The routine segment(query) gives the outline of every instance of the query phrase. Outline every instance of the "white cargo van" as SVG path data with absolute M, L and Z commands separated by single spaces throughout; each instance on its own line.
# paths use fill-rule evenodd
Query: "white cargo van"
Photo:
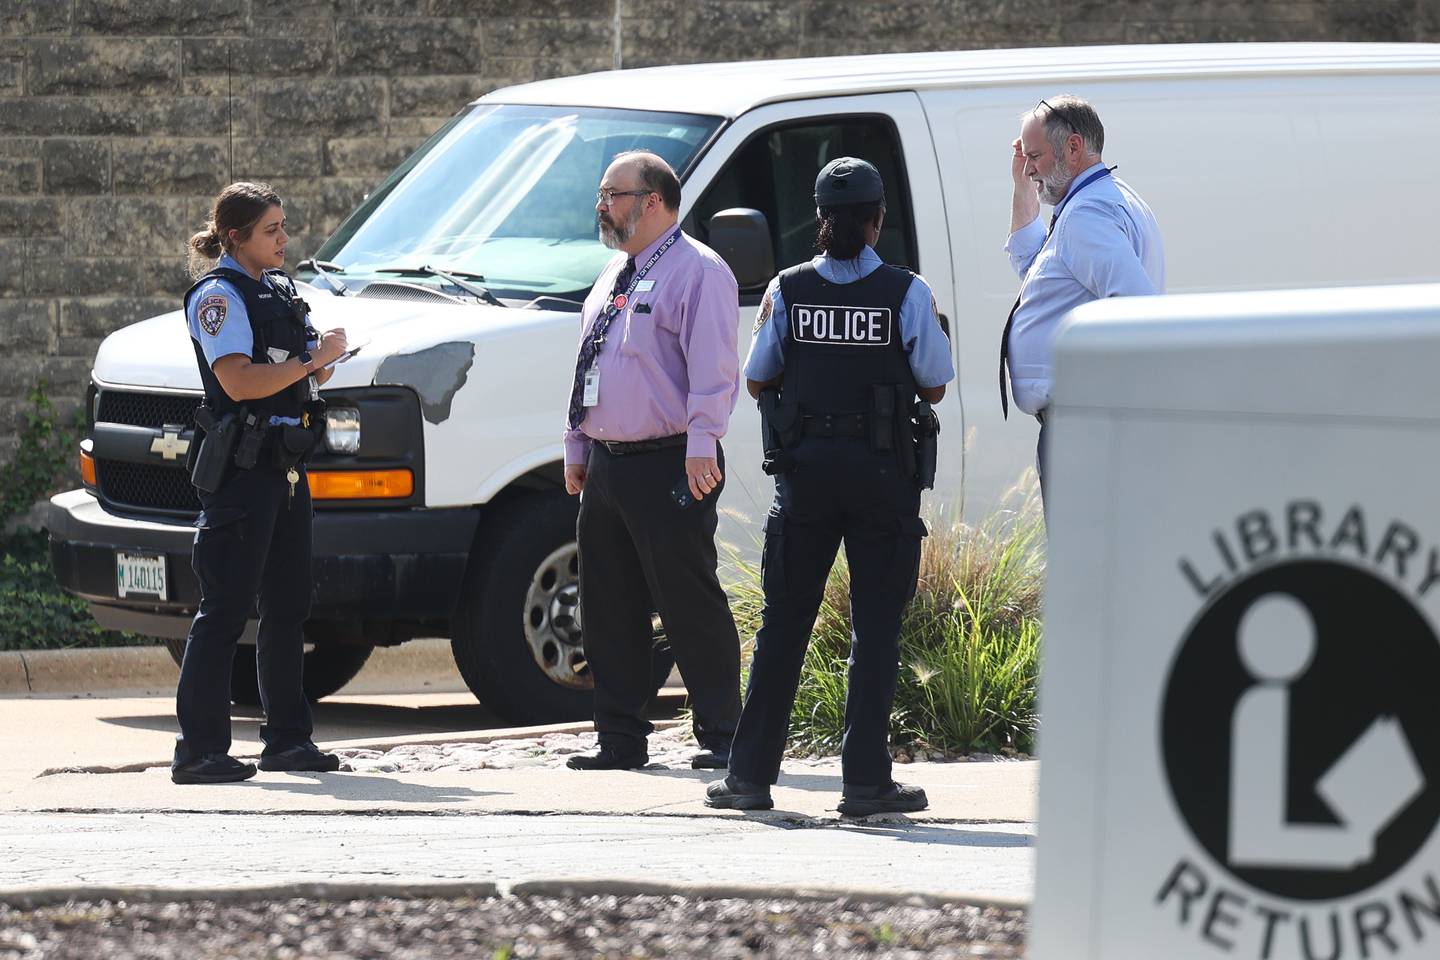
M 559 79 L 499 90 L 467 106 L 367 197 L 301 273 L 320 328 L 342 324 L 364 349 L 329 382 L 330 449 L 315 462 L 315 603 L 305 677 L 312 696 L 333 692 L 357 671 L 372 647 L 423 635 L 451 637 L 458 668 L 481 701 L 516 722 L 588 717 L 590 683 L 576 617 L 575 508 L 561 487 L 561 428 L 577 344 L 579 302 L 611 253 L 596 241 L 593 194 L 608 159 L 623 149 L 648 148 L 669 159 L 684 180 L 683 226 L 729 259 L 740 282 L 742 353 L 760 293 L 773 272 L 812 256 L 814 174 L 830 158 L 847 153 L 874 161 L 886 179 L 889 204 L 881 256 L 920 271 L 933 287 L 955 351 L 959 382 L 942 403 L 941 467 L 933 499 L 973 517 L 986 513 L 1033 459 L 1036 425 L 1023 415 L 1002 423 L 997 392 L 998 335 L 1018 286 L 1003 252 L 1011 194 L 1009 163 L 1020 112 L 1057 91 L 1090 97 L 1107 126 L 1105 157 L 1152 205 L 1165 236 L 1171 292 L 1435 280 L 1440 199 L 1432 169 L 1440 144 L 1440 45 L 1248 44 L 983 51 L 665 67 Z M 86 487 L 53 498 L 50 520 L 54 566 L 64 588 L 91 601 L 101 623 L 168 639 L 178 655 L 199 594 L 188 561 L 196 501 L 180 466 L 201 384 L 179 311 L 111 334 L 95 358 Z M 761 473 L 756 411 L 742 399 L 725 442 L 730 465 L 722 537 L 752 551 L 772 486 Z M 235 696 L 254 698 L 253 647 L 242 647 Z

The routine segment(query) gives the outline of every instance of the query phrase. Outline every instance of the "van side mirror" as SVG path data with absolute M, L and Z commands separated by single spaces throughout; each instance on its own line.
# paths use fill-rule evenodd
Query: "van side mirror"
M 766 217 L 761 211 L 750 208 L 729 208 L 716 213 L 708 220 L 709 240 L 708 245 L 720 255 L 730 267 L 741 289 L 764 285 L 774 276 L 775 270 L 773 245 Z

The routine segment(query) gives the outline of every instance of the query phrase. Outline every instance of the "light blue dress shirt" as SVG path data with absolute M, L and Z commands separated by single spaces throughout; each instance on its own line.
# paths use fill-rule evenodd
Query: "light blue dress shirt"
M 190 334 L 200 345 L 207 362 L 212 368 L 219 359 L 230 354 L 240 354 L 250 357 L 253 346 L 253 337 L 244 298 L 230 281 L 220 278 L 213 278 L 202 283 L 190 297 L 186 306 L 186 315 Z M 245 273 L 244 268 L 232 257 L 227 254 L 220 259 L 216 266 Z M 201 326 L 198 315 L 203 308 L 210 318 L 209 325 L 214 328 L 215 318 L 219 318 L 221 324 L 212 331 Z
M 1132 188 L 1114 176 L 1097 179 L 1069 197 L 1049 235 L 1040 216 L 1011 234 L 1005 246 L 1013 268 L 1023 280 L 1009 340 L 1010 379 L 1015 406 L 1033 415 L 1049 405 L 1053 383 L 1052 344 L 1059 322 L 1077 305 L 1107 297 L 1161 294 L 1165 288 L 1164 251 L 1159 229 L 1151 210 Z M 1099 163 L 1078 174 L 1071 190 L 1105 166 Z
M 916 274 L 902 304 L 899 323 L 902 342 L 917 384 L 922 387 L 936 387 L 949 383 L 955 375 L 949 339 L 939 325 L 932 290 L 923 278 Z M 777 276 L 769 284 L 761 301 L 760 316 L 769 301 L 769 315 L 756 328 L 744 372 L 748 380 L 767 381 L 779 377 L 784 367 L 782 344 L 789 320 Z M 884 261 L 867 245 L 854 260 L 841 260 L 822 254 L 811 262 L 824 280 L 836 284 L 852 283 L 873 273 Z
M 224 278 L 213 278 L 202 283 L 188 299 L 186 306 L 186 317 L 190 336 L 199 343 L 206 360 L 212 369 L 219 358 L 238 353 L 250 359 L 253 347 L 253 336 L 244 299 L 234 284 Z M 245 269 L 231 255 L 225 254 L 216 265 L 243 273 Z M 299 425 L 301 421 L 295 418 L 272 416 L 270 423 Z M 199 322 L 201 312 L 207 313 L 209 330 Z M 263 282 L 274 288 L 267 277 Z

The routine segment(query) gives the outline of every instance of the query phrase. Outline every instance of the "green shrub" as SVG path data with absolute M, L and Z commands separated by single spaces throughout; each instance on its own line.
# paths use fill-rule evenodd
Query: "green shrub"
M 84 411 L 68 421 L 57 413 L 47 394 L 48 385 L 43 380 L 27 395 L 30 405 L 20 430 L 16 456 L 0 470 L 0 604 L 0 651 L 88 646 L 134 645 L 154 641 L 102 629 L 93 619 L 85 602 L 64 594 L 56 582 L 49 562 L 47 537 L 42 531 L 18 530 L 6 536 L 3 532 L 10 521 L 30 508 L 32 504 L 57 491 L 66 482 L 84 424 Z
M 13 518 L 29 509 L 33 503 L 57 491 L 61 483 L 71 477 L 70 468 L 76 456 L 77 446 L 85 427 L 85 411 L 79 410 L 66 422 L 55 409 L 48 395 L 48 382 L 42 379 L 27 395 L 29 405 L 19 432 L 17 451 L 12 460 L 0 469 L 0 531 L 4 530 Z
M 47 535 L 38 531 L 19 531 L 7 538 L 0 564 L 0 650 L 48 649 L 87 646 L 121 646 L 154 643 L 149 639 L 102 629 L 90 614 L 87 602 L 65 595 L 56 584 L 49 561 Z
M 1041 634 L 1040 601 L 1043 576 L 1043 524 L 1033 474 L 1010 494 L 1007 507 L 977 527 L 958 522 L 936 522 L 923 545 L 919 585 L 902 623 L 900 676 L 891 721 L 892 739 L 897 746 L 956 752 L 1033 752 L 1037 724 L 1036 695 Z M 832 572 L 807 654 L 791 722 L 791 746 L 803 753 L 838 753 L 844 729 L 845 692 L 850 640 L 848 571 L 842 552 Z M 764 599 L 756 567 L 736 562 L 737 579 L 731 587 L 732 606 L 743 636 L 754 636 Z

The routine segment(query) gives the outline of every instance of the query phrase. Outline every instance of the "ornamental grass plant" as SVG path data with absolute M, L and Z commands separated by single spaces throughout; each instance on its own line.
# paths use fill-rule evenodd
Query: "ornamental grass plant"
M 1041 592 L 1044 570 L 1044 526 L 1033 470 L 1008 494 L 1003 508 L 978 525 L 944 519 L 933 520 L 923 545 L 917 592 L 902 621 L 900 673 L 891 721 L 892 741 L 899 748 L 957 753 L 1033 753 L 1038 723 L 1036 704 L 1041 633 Z M 806 754 L 838 754 L 844 727 L 845 692 L 851 636 L 849 613 L 849 575 L 842 550 L 830 577 L 808 650 L 791 721 L 791 749 Z M 759 571 L 753 564 L 735 562 L 732 605 L 743 639 L 753 640 L 763 605 Z

